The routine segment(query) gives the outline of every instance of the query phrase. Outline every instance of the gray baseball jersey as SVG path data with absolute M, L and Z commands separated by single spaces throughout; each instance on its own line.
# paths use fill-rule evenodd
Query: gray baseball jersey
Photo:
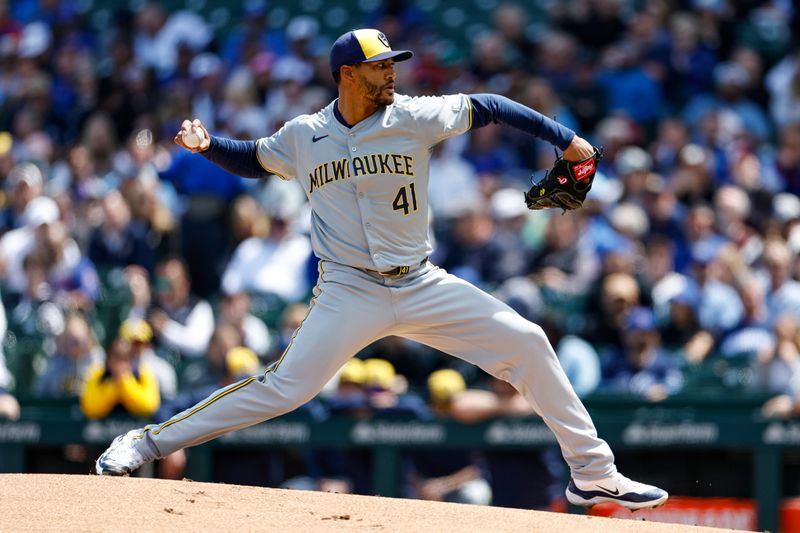
M 432 251 L 428 233 L 428 170 L 431 147 L 448 137 L 466 132 L 471 127 L 471 111 L 469 99 L 465 94 L 437 97 L 412 97 L 395 95 L 395 102 L 348 129 L 334 115 L 336 100 L 316 114 L 301 116 L 290 121 L 274 135 L 257 141 L 258 158 L 264 168 L 284 179 L 300 180 L 312 206 L 312 243 L 318 258 L 360 268 L 382 271 L 405 265 L 416 265 Z
M 272 136 L 256 142 L 258 158 L 264 168 L 286 179 L 299 179 L 313 208 L 313 247 L 320 260 L 320 273 L 309 312 L 281 357 L 264 373 L 224 388 L 162 424 L 146 426 L 136 445 L 143 458 L 153 459 L 286 413 L 313 398 L 350 357 L 376 340 L 392 334 L 420 342 L 478 365 L 491 375 L 508 381 L 521 392 L 554 432 L 575 479 L 591 481 L 614 474 L 614 458 L 608 445 L 599 438 L 588 414 L 569 383 L 543 330 L 483 291 L 429 263 L 420 264 L 432 249 L 428 238 L 427 187 L 429 158 L 432 146 L 450 136 L 466 132 L 471 126 L 470 98 L 464 95 L 414 98 L 396 95 L 395 102 L 348 129 L 334 114 L 335 101 L 317 114 L 297 117 Z M 403 266 L 402 276 L 388 277 L 372 271 L 386 272 Z

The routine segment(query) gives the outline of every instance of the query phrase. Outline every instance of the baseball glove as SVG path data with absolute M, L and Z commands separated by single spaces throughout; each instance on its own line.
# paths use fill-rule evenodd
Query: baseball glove
M 593 155 L 581 161 L 568 161 L 559 156 L 553 166 L 546 174 L 543 179 L 534 185 L 525 195 L 525 200 L 528 208 L 534 210 L 550 208 L 560 208 L 565 211 L 580 208 L 583 204 L 587 194 L 591 188 L 597 168 L 597 163 L 603 156 L 603 148 L 596 148 Z

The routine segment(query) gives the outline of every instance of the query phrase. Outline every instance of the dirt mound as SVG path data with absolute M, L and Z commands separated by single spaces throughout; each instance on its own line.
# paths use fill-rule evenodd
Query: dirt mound
M 181 481 L 91 476 L 0 474 L 0 531 L 71 531 L 90 532 L 136 530 L 143 531 L 262 531 L 298 533 L 335 531 L 438 532 L 464 533 L 473 532 L 600 532 L 629 533 L 652 532 L 719 533 L 727 530 L 530 511 L 386 498 L 274 489 Z

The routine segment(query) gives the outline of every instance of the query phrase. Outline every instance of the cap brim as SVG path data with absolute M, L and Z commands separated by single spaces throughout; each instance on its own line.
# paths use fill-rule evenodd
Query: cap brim
M 370 58 L 365 60 L 364 62 L 373 62 L 385 60 L 392 59 L 396 62 L 404 61 L 410 59 L 413 55 L 412 51 L 404 50 L 393 50 L 378 54 Z

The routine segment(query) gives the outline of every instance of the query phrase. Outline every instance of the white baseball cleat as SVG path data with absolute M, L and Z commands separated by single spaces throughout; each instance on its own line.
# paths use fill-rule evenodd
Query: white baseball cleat
M 143 438 L 141 430 L 132 430 L 115 438 L 109 447 L 96 461 L 96 471 L 97 475 L 125 476 L 129 475 L 143 464 L 148 462 L 142 454 L 136 449 L 135 442 Z
M 667 492 L 657 487 L 634 481 L 616 472 L 613 476 L 592 482 L 578 481 L 571 479 L 566 490 L 566 497 L 571 504 L 581 506 L 592 506 L 599 503 L 608 502 L 613 502 L 632 510 L 656 507 L 664 504 L 669 496 Z

